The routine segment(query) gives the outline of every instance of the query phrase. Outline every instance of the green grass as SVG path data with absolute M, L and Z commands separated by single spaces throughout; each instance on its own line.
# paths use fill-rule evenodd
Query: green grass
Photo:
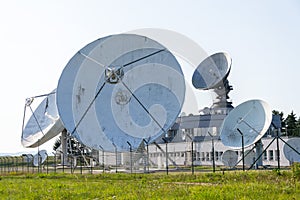
M 200 173 L 198 172 L 193 175 L 191 173 L 173 172 L 168 175 L 164 173 L 140 174 L 127 174 L 123 173 L 111 174 L 67 174 L 63 173 L 39 174 L 31 174 L 17 173 L 3 174 L 0 179 L 0 199 L 101 199 L 231 199 L 269 199 L 282 199 L 286 200 L 291 199 L 300 199 L 300 187 L 299 185 L 300 175 L 297 170 L 285 171 L 245 171 L 231 171 L 211 173 Z

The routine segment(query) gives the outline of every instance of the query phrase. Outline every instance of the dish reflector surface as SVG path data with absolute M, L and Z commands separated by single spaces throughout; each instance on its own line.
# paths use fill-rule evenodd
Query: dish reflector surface
M 57 108 L 56 101 L 56 97 L 55 90 L 53 90 L 39 105 L 33 113 L 29 119 L 22 133 L 21 142 L 24 147 L 29 147 L 33 148 L 43 144 L 59 134 L 64 128 L 60 119 Z
M 245 165 L 251 166 L 254 162 L 255 160 L 256 154 L 254 150 L 247 150 L 244 152 L 245 158 L 244 156 L 244 161 Z
M 231 60 L 230 56 L 226 53 L 221 52 L 212 55 L 208 57 L 203 61 L 202 61 L 194 72 L 192 79 L 192 83 L 195 88 L 200 89 L 211 89 L 217 86 L 218 84 L 222 82 L 222 80 L 228 76 L 231 66 L 232 61 Z
M 38 156 L 38 152 L 35 156 L 34 154 L 33 161 L 33 165 L 35 166 L 39 166 L 39 165 L 44 163 L 47 157 L 47 152 L 46 150 L 43 150 L 39 151 L 40 156 L 39 154 Z M 40 157 L 40 161 L 39 159 Z
M 223 162 L 225 166 L 232 167 L 234 167 L 236 164 L 238 160 L 238 156 L 237 152 L 236 152 L 232 150 L 226 150 L 222 155 L 222 162 Z
M 221 129 L 221 133 L 220 137 L 223 144 L 226 146 L 234 148 L 242 148 L 242 137 L 238 130 L 238 129 L 243 133 L 244 139 L 244 147 L 250 146 L 259 140 L 265 133 L 268 129 L 271 123 L 272 117 L 272 112 L 268 104 L 261 100 L 249 100 L 239 105 L 232 110 L 225 118 L 222 124 Z
M 92 42 L 84 47 L 76 54 L 71 59 L 64 69 L 59 80 L 57 91 L 57 99 L 58 111 L 64 126 L 74 137 L 87 146 L 95 149 L 99 149 L 103 148 L 107 151 L 114 151 L 116 147 L 118 151 L 129 151 L 128 141 L 134 149 L 138 148 L 143 138 L 153 141 L 158 137 L 166 132 L 172 126 L 180 112 L 182 107 L 185 95 L 185 80 L 180 66 L 176 59 L 164 46 L 153 40 L 143 36 L 128 34 L 120 34 L 104 37 Z
M 300 155 L 290 147 L 286 144 L 284 144 L 283 149 L 284 154 L 287 159 L 291 162 L 300 162 Z M 287 143 L 291 146 L 296 150 L 299 152 L 300 152 L 300 138 L 292 138 L 288 140 Z

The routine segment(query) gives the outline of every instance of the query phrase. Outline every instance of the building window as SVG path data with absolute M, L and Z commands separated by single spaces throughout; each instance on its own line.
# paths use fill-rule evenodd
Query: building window
M 219 157 L 221 158 L 223 154 L 222 150 L 220 153 L 219 151 Z
M 193 128 L 191 129 L 185 129 L 185 132 L 191 136 L 194 136 L 194 129 Z
M 273 150 L 269 150 L 269 160 L 272 161 L 274 160 Z
M 210 151 L 210 160 L 212 161 L 214 156 L 212 151 L 211 153 Z
M 267 151 L 264 151 L 263 158 L 263 160 L 267 160 Z
M 219 152 L 216 151 L 215 154 L 215 160 L 218 161 L 219 159 Z
M 206 152 L 206 161 L 209 161 L 209 152 Z
M 243 153 L 244 152 L 240 151 L 236 153 L 241 157 L 243 156 Z
M 201 160 L 204 161 L 205 161 L 205 153 L 203 152 L 201 152 Z

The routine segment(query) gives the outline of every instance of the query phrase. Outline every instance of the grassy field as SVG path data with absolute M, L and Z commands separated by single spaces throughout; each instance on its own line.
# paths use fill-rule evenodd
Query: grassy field
M 135 174 L 116 173 L 110 174 L 106 173 L 102 174 L 80 174 L 52 173 L 46 174 L 14 173 L 2 174 L 0 180 L 0 199 L 99 199 L 231 199 L 266 199 L 270 200 L 277 199 L 300 199 L 300 170 L 297 168 L 293 170 L 283 171 L 265 171 L 261 170 L 257 171 L 231 171 L 211 173 L 198 172 L 194 174 L 181 172 L 174 172 L 167 174 L 163 173 Z

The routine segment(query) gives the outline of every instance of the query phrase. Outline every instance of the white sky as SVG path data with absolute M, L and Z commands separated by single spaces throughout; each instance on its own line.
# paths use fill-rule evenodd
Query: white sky
M 210 55 L 217 52 L 224 51 L 228 52 L 232 58 L 233 62 L 229 80 L 234 89 L 229 95 L 235 106 L 247 100 L 254 99 L 262 99 L 268 102 L 273 110 L 283 111 L 286 116 L 293 110 L 299 117 L 300 110 L 298 82 L 300 73 L 300 2 L 296 0 L 276 1 L 261 1 L 257 0 L 245 1 L 194 1 L 190 0 L 182 1 L 178 0 L 168 1 L 153 0 L 149 1 L 122 1 L 70 0 L 66 1 L 60 0 L 43 1 L 33 0 L 3 0 L 0 4 L 0 48 L 1 66 L 0 81 L 2 88 L 0 120 L 0 127 L 2 139 L 0 141 L 0 153 L 28 151 L 33 151 L 37 149 L 27 149 L 21 146 L 21 137 L 24 102 L 27 97 L 48 93 L 57 87 L 58 80 L 63 69 L 72 56 L 85 45 L 101 37 L 143 28 L 156 28 L 172 30 L 184 35 L 195 41 Z M 51 151 L 54 142 L 50 141 L 40 147 Z M 197 98 L 202 98 L 207 99 L 207 93 L 199 91 Z M 211 104 L 203 100 L 200 104 L 201 108 Z

